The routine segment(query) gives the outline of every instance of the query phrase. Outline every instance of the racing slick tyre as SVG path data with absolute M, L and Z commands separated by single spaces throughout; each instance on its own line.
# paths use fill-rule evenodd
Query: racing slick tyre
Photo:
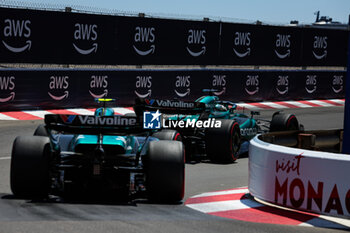
M 287 114 L 283 113 L 277 112 L 273 114 L 272 119 L 270 125 L 270 132 L 282 131 L 299 130 L 299 123 L 295 115 L 293 114 Z
M 241 145 L 241 141 L 240 128 L 237 122 L 231 120 L 225 119 L 221 121 L 221 128 L 211 128 L 207 129 L 205 137 L 206 151 L 207 155 L 212 162 L 227 163 L 231 163 L 235 161 L 238 157 L 238 153 Z
M 149 144 L 146 167 L 146 181 L 148 197 L 151 201 L 159 202 L 176 203 L 182 200 L 184 196 L 185 174 L 185 164 L 184 159 L 185 159 L 183 143 L 178 141 L 171 141 L 166 140 L 162 141 L 151 141 Z
M 47 132 L 44 124 L 40 124 L 36 129 L 34 133 L 34 136 L 44 136 L 48 137 L 48 133 Z
M 50 145 L 49 138 L 41 136 L 20 136 L 15 139 L 13 146 L 11 159 L 10 182 L 11 190 L 15 196 L 27 198 L 42 198 L 47 196 L 49 191 L 49 167 Z
M 175 130 L 170 130 L 165 129 L 158 131 L 152 134 L 152 137 L 155 137 L 159 139 L 160 140 L 169 140 L 182 141 L 182 138 L 179 132 Z

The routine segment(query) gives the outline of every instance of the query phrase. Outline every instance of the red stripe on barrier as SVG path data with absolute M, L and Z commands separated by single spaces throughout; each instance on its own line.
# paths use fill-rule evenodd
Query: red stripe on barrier
M 60 109 L 56 110 L 45 110 L 47 111 L 54 114 L 59 114 L 74 115 L 78 115 L 77 113 L 67 110 L 63 109 Z
M 300 103 L 312 106 L 313 107 L 325 107 L 321 105 L 320 105 L 307 101 L 297 101 Z
M 247 199 L 247 198 L 243 193 L 240 193 L 236 194 L 227 194 L 211 196 L 197 197 L 193 197 L 189 199 L 185 202 L 186 206 L 188 204 L 207 203 L 213 202 L 224 201 L 238 200 Z
M 318 100 L 325 103 L 331 104 L 335 106 L 344 106 L 344 104 L 342 104 L 329 100 Z
M 275 109 L 273 107 L 266 105 L 262 103 L 247 103 L 247 104 L 261 108 L 266 109 Z
M 41 120 L 42 118 L 35 116 L 24 112 L 18 111 L 20 112 L 1 112 L 1 114 L 14 118 L 20 120 Z
M 278 104 L 282 106 L 284 106 L 290 108 L 301 108 L 297 106 L 289 103 L 287 102 L 274 102 L 272 103 Z
M 290 225 L 298 225 L 319 216 L 319 215 L 311 213 L 307 213 L 299 211 L 291 211 L 272 207 L 268 206 L 264 206 L 260 207 L 243 209 L 215 212 L 209 213 L 209 214 L 221 217 L 239 220 L 252 222 L 263 223 L 275 224 Z

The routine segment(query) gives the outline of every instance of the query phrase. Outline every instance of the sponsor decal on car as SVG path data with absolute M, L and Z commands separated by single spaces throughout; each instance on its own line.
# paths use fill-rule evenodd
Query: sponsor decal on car
M 76 115 L 60 115 L 61 118 L 63 122 L 67 124 L 71 124 L 74 120 L 76 117 Z
M 193 102 L 186 102 L 179 100 L 167 100 L 151 99 L 147 99 L 145 100 L 146 104 L 157 107 L 167 107 L 184 108 L 193 108 L 195 107 L 195 103 Z
M 257 129 L 255 128 L 241 128 L 240 130 L 241 136 L 255 136 L 257 133 Z
M 121 116 L 106 117 L 92 116 L 84 115 L 80 115 L 78 116 L 79 122 L 83 125 L 95 125 L 104 126 L 102 125 L 111 126 L 132 126 L 136 125 L 136 118 L 125 117 Z

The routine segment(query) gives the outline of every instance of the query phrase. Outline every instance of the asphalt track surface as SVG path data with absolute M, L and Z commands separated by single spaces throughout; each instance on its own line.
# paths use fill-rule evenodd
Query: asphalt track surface
M 16 199 L 12 196 L 9 184 L 10 155 L 14 138 L 19 135 L 32 135 L 35 129 L 43 121 L 0 121 L 0 233 L 9 232 L 34 232 L 38 233 L 63 232 L 115 232 L 145 232 L 150 233 L 163 232 L 196 232 L 200 233 L 213 232 L 247 232 L 251 233 L 258 232 L 278 233 L 283 232 L 342 232 L 341 230 L 311 227 L 277 225 L 254 223 L 222 218 L 201 213 L 184 206 L 183 203 L 171 205 L 149 203 L 143 200 L 131 202 L 122 201 L 108 202 L 99 202 L 67 203 L 58 199 L 37 202 L 29 200 Z M 248 157 L 238 159 L 236 163 L 227 165 L 215 164 L 205 162 L 186 164 L 186 187 L 185 200 L 190 197 L 204 192 L 248 186 Z M 291 109 L 283 112 L 294 112 L 300 121 L 304 125 L 306 130 L 342 128 L 344 107 L 331 107 L 326 108 Z M 261 112 L 260 118 L 269 119 L 274 111 L 270 110 Z

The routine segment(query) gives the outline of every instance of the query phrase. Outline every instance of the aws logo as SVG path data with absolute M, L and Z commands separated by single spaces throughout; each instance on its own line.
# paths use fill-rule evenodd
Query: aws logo
M 102 98 L 107 96 L 108 94 L 108 88 L 107 90 L 108 84 L 108 77 L 107 75 L 103 76 L 97 75 L 92 75 L 91 77 L 90 84 L 90 88 L 89 92 L 92 97 L 97 98 Z M 96 91 L 97 90 L 102 91 L 102 93 L 100 94 L 96 94 L 92 91 Z
M 250 44 L 251 46 L 251 41 L 250 36 L 251 38 L 251 33 L 249 32 L 235 32 L 234 37 L 234 46 L 233 50 L 237 57 L 242 58 L 250 55 L 251 51 Z M 241 49 L 238 49 L 239 48 Z
M 136 26 L 135 29 L 134 39 L 135 45 L 133 45 L 133 47 L 136 53 L 142 56 L 146 56 L 150 54 L 154 54 L 156 48 L 154 43 L 156 38 L 155 33 L 156 29 L 153 27 L 144 27 Z
M 319 60 L 326 58 L 327 54 L 327 50 L 328 42 L 327 44 L 328 37 L 326 36 L 314 36 L 313 49 L 312 54 L 313 52 L 314 57 Z
M 87 55 L 92 53 L 92 52 L 96 53 L 97 52 L 98 44 L 96 41 L 98 37 L 98 33 L 97 32 L 98 26 L 95 24 L 86 24 L 76 23 L 74 26 L 75 29 L 74 34 L 74 38 L 75 42 L 73 42 L 73 46 L 75 50 L 79 53 L 83 55 Z M 87 48 L 81 48 L 82 44 L 86 45 L 91 43 L 85 43 L 87 42 L 91 42 L 92 44 L 87 46 Z
M 290 41 L 291 35 L 287 34 L 277 34 L 276 37 L 275 46 L 276 46 L 275 50 L 274 50 L 277 57 L 281 59 L 286 59 L 284 58 L 290 57 L 291 52 L 290 47 L 291 43 Z
M 190 80 L 190 76 L 176 76 L 175 87 L 176 87 L 174 91 L 175 91 L 176 95 L 180 97 L 184 97 L 190 95 L 190 84 L 191 84 Z
M 252 95 L 256 94 L 259 90 L 259 75 L 247 75 L 245 91 L 250 95 Z
M 152 77 L 150 76 L 136 76 L 136 86 L 135 93 L 139 98 L 143 98 L 150 97 L 152 92 L 151 88 L 152 86 Z
M 311 94 L 315 92 L 317 88 L 317 76 L 315 75 L 307 75 L 306 78 L 306 84 L 305 88 L 308 93 Z
M 1 97 L 0 100 L 1 103 L 10 101 L 14 100 L 15 96 L 15 91 L 14 93 L 15 85 L 15 77 L 13 76 L 3 76 L 1 77 L 0 78 L 0 92 L 1 96 L 7 96 L 5 97 Z
M 64 100 L 62 99 L 68 98 L 69 93 L 68 89 L 69 85 L 69 76 L 51 76 L 50 78 L 48 95 L 53 99 L 57 101 Z
M 9 19 L 5 19 L 4 22 L 5 26 L 3 30 L 3 34 L 4 38 L 2 42 L 5 47 L 5 48 L 14 53 L 20 53 L 31 49 L 32 41 L 30 40 L 31 32 L 31 21 L 29 20 L 21 20 Z M 10 45 L 8 41 L 8 40 L 12 40 Z
M 277 91 L 280 95 L 284 95 L 284 94 L 288 93 L 289 85 L 289 76 L 287 75 L 283 76 L 279 75 L 278 77 L 276 89 Z
M 188 45 L 186 48 L 189 54 L 194 57 L 198 57 L 205 54 L 206 50 L 206 30 L 201 30 L 189 29 L 188 31 L 188 35 L 187 39 Z
M 226 91 L 226 75 L 213 75 L 212 83 L 212 87 L 215 89 L 221 89 L 221 91 L 212 92 L 214 93 L 214 94 L 219 96 L 220 95 L 224 94 Z
M 332 89 L 334 93 L 340 93 L 343 89 L 343 75 L 334 75 L 333 78 L 332 85 Z

